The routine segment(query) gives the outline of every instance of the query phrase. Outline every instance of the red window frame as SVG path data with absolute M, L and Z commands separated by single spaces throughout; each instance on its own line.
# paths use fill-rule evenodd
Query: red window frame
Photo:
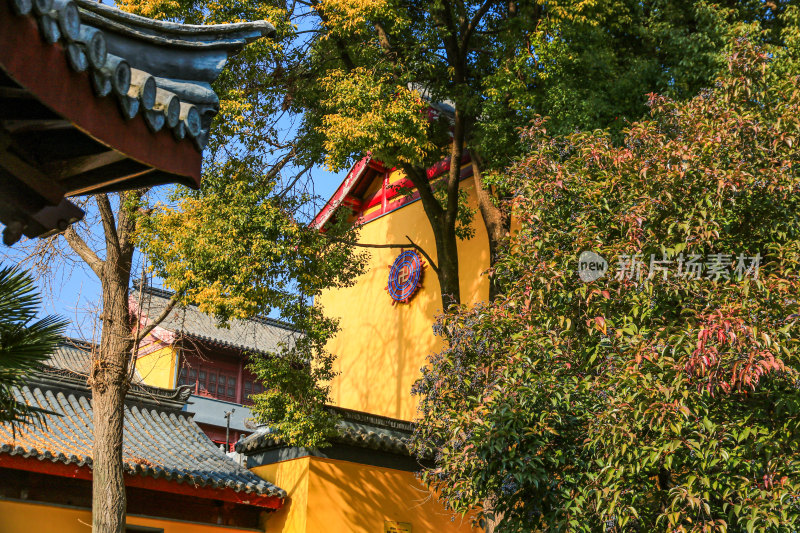
M 196 394 L 232 402 L 236 402 L 237 384 L 237 379 L 236 375 L 230 372 L 221 371 L 214 367 L 201 365 L 198 368 L 184 363 L 181 367 L 178 380 L 178 385 L 194 385 Z

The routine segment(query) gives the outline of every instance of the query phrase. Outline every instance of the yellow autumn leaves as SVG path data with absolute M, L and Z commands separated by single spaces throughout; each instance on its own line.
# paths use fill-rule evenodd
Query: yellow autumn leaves
M 331 32 L 344 35 L 369 31 L 374 31 L 369 21 L 387 13 L 391 6 L 389 0 L 321 0 L 316 8 L 323 14 L 328 28 Z M 392 12 L 393 19 L 396 19 L 395 12 Z
M 429 130 L 431 123 L 428 113 L 428 105 L 417 91 L 397 84 L 389 75 L 376 73 L 360 66 L 349 72 L 335 70 L 320 81 L 326 96 L 321 104 L 334 112 L 323 116 L 322 127 L 325 137 L 326 164 L 333 169 L 346 167 L 354 156 L 370 151 L 387 165 L 418 164 L 430 158 L 437 148 L 430 140 Z M 380 147 L 381 153 L 374 153 L 376 147 Z

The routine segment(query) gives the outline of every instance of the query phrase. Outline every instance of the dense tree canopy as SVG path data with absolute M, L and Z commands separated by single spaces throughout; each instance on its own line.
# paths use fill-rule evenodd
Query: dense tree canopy
M 499 531 L 795 531 L 800 520 L 800 362 L 797 326 L 800 265 L 800 150 L 800 101 L 793 49 L 761 48 L 739 40 L 717 84 L 687 102 L 651 94 L 650 117 L 623 131 L 623 142 L 615 145 L 608 130 L 552 136 L 541 118 L 523 136 L 530 150 L 508 177 L 521 230 L 495 268 L 505 294 L 493 303 L 445 315 L 436 327 L 448 345 L 435 356 L 416 387 L 421 396 L 422 415 L 415 438 L 418 453 L 434 457 L 437 464 L 423 475 L 455 511 L 483 507 L 500 519 Z M 597 280 L 592 275 L 579 277 L 579 255 L 590 250 L 606 259 L 609 270 Z
M 161 206 L 143 220 L 138 237 L 141 248 L 152 261 L 152 270 L 185 302 L 197 304 L 202 311 L 215 316 L 224 324 L 229 319 L 276 314 L 293 326 L 299 333 L 274 354 L 254 354 L 250 356 L 251 368 L 267 387 L 265 393 L 254 396 L 253 412 L 259 420 L 269 422 L 272 430 L 295 446 L 317 446 L 323 444 L 335 421 L 323 407 L 329 400 L 329 383 L 333 376 L 333 355 L 325 351 L 325 344 L 337 330 L 336 321 L 326 317 L 313 300 L 322 289 L 349 285 L 362 270 L 360 253 L 317 232 L 293 216 L 305 199 L 292 196 L 280 197 L 272 193 L 275 182 L 241 170 L 232 174 L 207 174 L 201 192 L 181 195 L 176 207 Z M 330 234 L 339 235 L 351 230 L 332 228 Z
M 320 163 L 342 169 L 367 152 L 404 171 L 419 190 L 434 235 L 443 306 L 460 301 L 457 247 L 460 197 L 457 165 L 441 181 L 445 195 L 435 193 L 425 179 L 424 168 L 446 156 L 458 161 L 469 151 L 494 261 L 511 224 L 506 200 L 515 199 L 523 232 L 495 270 L 494 303 L 446 316 L 439 327 L 450 347 L 435 357 L 419 386 L 424 408 L 418 440 L 419 452 L 435 454 L 439 466 L 425 476 L 457 511 L 482 506 L 502 517 L 506 530 L 665 528 L 787 528 L 798 512 L 786 498 L 797 493 L 796 414 L 792 328 L 792 250 L 795 245 L 793 171 L 773 162 L 794 161 L 795 96 L 790 85 L 793 57 L 784 53 L 778 63 L 734 61 L 731 75 L 684 107 L 680 102 L 712 82 L 732 36 L 747 34 L 777 50 L 797 38 L 797 9 L 773 2 L 524 2 L 299 0 L 199 2 L 191 0 L 134 0 L 124 6 L 147 15 L 200 23 L 267 17 L 279 28 L 279 41 L 251 46 L 218 85 L 222 100 L 221 121 L 209 156 L 210 174 L 224 176 L 218 187 L 183 196 L 185 213 L 207 216 L 193 207 L 196 199 L 217 197 L 226 217 L 236 212 L 224 190 L 230 179 L 264 199 L 311 191 L 307 171 Z M 760 279 L 647 279 L 650 253 L 687 257 L 691 254 L 761 255 Z M 217 274 L 196 261 L 183 262 L 193 240 L 177 233 L 177 247 L 164 229 L 153 232 L 156 269 L 175 288 L 197 289 L 168 268 L 172 260 L 211 283 Z M 578 252 L 593 249 L 611 262 L 642 253 L 644 280 L 606 278 L 583 285 L 574 274 Z M 288 384 L 303 361 L 261 375 Z M 300 210 L 299 204 L 280 202 L 257 216 Z M 551 117 L 540 123 L 520 141 L 518 130 L 539 115 Z M 240 235 L 235 216 L 221 225 L 237 244 Z M 298 405 L 325 397 L 324 389 L 298 394 Z M 503 169 L 530 150 L 510 180 Z M 647 92 L 665 95 L 649 100 L 651 119 L 629 127 L 648 110 Z M 166 228 L 186 214 L 161 211 Z M 293 419 L 293 405 L 267 406 Z
M 781 42 L 788 19 L 785 5 L 759 1 L 701 2 L 587 2 L 580 0 L 539 1 L 449 0 L 421 3 L 404 0 L 292 0 L 201 2 L 194 0 L 125 0 L 123 7 L 146 15 L 197 23 L 268 18 L 279 28 L 279 38 L 274 44 L 262 42 L 250 48 L 217 86 L 225 87 L 219 138 L 216 161 L 226 161 L 229 155 L 256 154 L 254 168 L 292 187 L 311 188 L 307 172 L 321 162 L 339 170 L 369 152 L 389 166 L 401 167 L 419 190 L 436 240 L 437 271 L 444 305 L 460 301 L 457 247 L 460 203 L 457 167 L 442 179 L 442 194 L 434 194 L 425 178 L 424 168 L 446 156 L 458 160 L 469 150 L 477 179 L 481 215 L 488 231 L 493 258 L 508 229 L 509 217 L 494 201 L 505 195 L 494 179 L 524 149 L 517 132 L 537 114 L 551 116 L 550 129 L 558 133 L 609 126 L 616 132 L 646 112 L 645 94 L 654 90 L 677 98 L 689 96 L 707 84 L 722 63 L 723 50 L 730 37 L 745 31 L 756 32 L 768 42 Z M 427 113 L 430 103 L 444 103 L 439 113 Z

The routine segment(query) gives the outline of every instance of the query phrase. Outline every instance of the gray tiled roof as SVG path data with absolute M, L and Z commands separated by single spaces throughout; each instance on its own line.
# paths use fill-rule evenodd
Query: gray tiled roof
M 140 115 L 154 133 L 162 129 L 171 129 L 176 140 L 191 139 L 199 150 L 207 143 L 210 124 L 219 107 L 219 100 L 210 85 L 220 72 L 228 56 L 237 53 L 248 43 L 275 32 L 274 26 L 264 21 L 217 25 L 187 25 L 149 19 L 128 13 L 93 0 L 8 0 L 17 15 L 35 17 L 43 39 L 49 43 L 62 42 L 65 60 L 75 72 L 88 72 L 96 95 L 101 98 L 117 97 L 120 113 L 128 120 Z
M 411 455 L 409 444 L 414 425 L 409 422 L 339 408 L 329 407 L 333 412 L 341 417 L 337 427 L 337 434 L 329 440 L 334 443 L 387 452 L 407 456 Z M 261 431 L 252 434 L 239 441 L 235 447 L 237 452 L 247 455 L 251 455 L 264 450 L 286 446 L 272 434 Z
M 190 414 L 173 409 L 161 407 L 155 402 L 140 398 L 135 401 L 127 401 L 125 406 L 123 456 L 126 472 L 134 475 L 149 476 L 197 486 L 231 490 L 241 493 L 286 497 L 285 491 L 260 478 L 224 455 L 194 422 Z M 15 435 L 10 425 L 0 425 L 0 453 L 81 466 L 92 465 L 91 451 L 93 439 L 92 408 L 88 390 L 79 386 L 54 385 L 46 376 L 35 375 L 27 385 L 14 390 L 19 400 L 54 413 L 44 415 L 46 425 L 38 424 L 18 427 Z
M 87 376 L 91 373 L 92 355 L 96 349 L 94 345 L 81 340 L 65 338 L 57 347 L 49 359 L 43 363 L 49 367 L 78 375 Z M 139 372 L 134 370 L 133 383 L 141 384 L 142 380 Z
M 238 319 L 230 321 L 228 328 L 218 327 L 216 319 L 202 312 L 196 306 L 183 306 L 175 308 L 159 326 L 163 329 L 188 336 L 198 340 L 238 349 L 249 350 L 265 353 L 277 353 L 282 343 L 291 346 L 299 334 L 287 324 L 276 320 L 266 318 Z M 143 288 L 142 303 L 143 312 L 150 320 L 158 317 L 169 301 L 171 295 L 165 291 L 150 287 Z
M 90 373 L 93 347 L 91 344 L 80 341 L 68 339 L 58 345 L 53 353 L 44 363 L 51 367 L 69 371 L 79 374 L 87 375 Z

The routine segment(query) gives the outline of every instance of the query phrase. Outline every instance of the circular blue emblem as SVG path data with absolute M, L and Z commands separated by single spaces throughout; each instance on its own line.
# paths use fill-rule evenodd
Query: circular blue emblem
M 423 269 L 425 265 L 422 259 L 416 251 L 411 250 L 401 253 L 395 260 L 390 269 L 387 289 L 394 302 L 407 303 L 421 284 Z

